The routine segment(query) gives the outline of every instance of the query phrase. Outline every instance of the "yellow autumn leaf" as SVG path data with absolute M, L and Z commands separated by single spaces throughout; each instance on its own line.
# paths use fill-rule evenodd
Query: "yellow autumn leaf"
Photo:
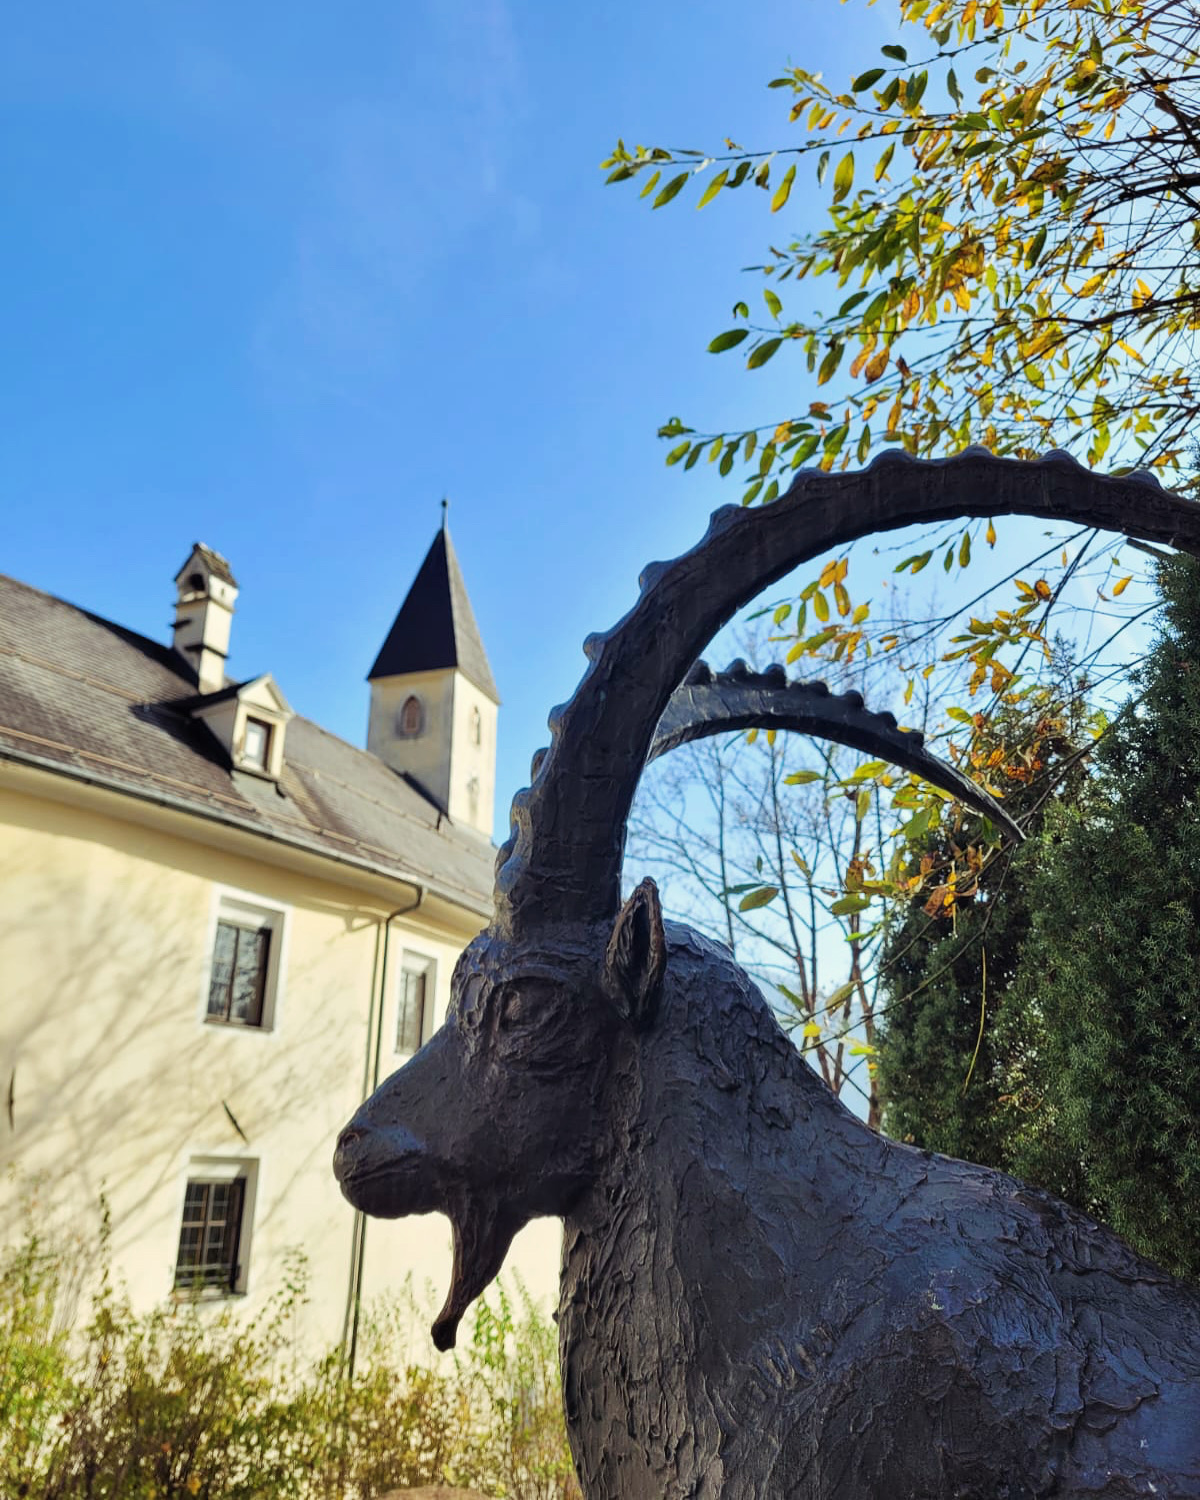
M 1114 597 L 1119 597 L 1124 591 L 1131 580 L 1132 575 L 1125 575 L 1114 584 L 1112 591 Z
M 996 542 L 997 536 L 993 521 L 989 519 L 985 535 L 986 542 L 990 547 L 994 547 Z

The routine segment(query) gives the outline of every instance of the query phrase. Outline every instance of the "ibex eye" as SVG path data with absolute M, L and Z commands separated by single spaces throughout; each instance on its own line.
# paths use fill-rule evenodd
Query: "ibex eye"
M 498 1014 L 498 1024 L 503 1028 L 519 1023 L 526 1017 L 528 1007 L 520 991 L 511 990 L 505 992 L 501 998 Z

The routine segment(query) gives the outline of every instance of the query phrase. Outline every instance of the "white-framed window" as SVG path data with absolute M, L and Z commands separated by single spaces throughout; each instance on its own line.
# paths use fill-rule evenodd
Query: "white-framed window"
M 197 1157 L 188 1162 L 174 1274 L 174 1287 L 179 1293 L 208 1296 L 226 1296 L 244 1293 L 248 1282 L 249 1258 L 258 1175 L 258 1161 L 247 1158 Z
M 246 717 L 241 758 L 243 764 L 266 773 L 270 766 L 270 757 L 272 726 L 264 720 L 248 716 Z
M 396 1037 L 395 1049 L 398 1054 L 409 1055 L 417 1051 L 430 1033 L 432 1019 L 436 965 L 432 958 L 405 949 L 402 954 L 398 986 Z
M 205 986 L 204 1022 L 266 1031 L 274 1028 L 283 973 L 286 908 L 232 892 L 217 892 Z

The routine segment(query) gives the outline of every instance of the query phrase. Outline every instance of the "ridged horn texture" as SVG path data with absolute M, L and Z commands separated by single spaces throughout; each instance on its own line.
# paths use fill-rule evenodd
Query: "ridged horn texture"
M 571 701 L 551 715 L 552 743 L 531 786 L 513 799 L 513 833 L 497 859 L 495 927 L 502 932 L 537 924 L 611 918 L 617 911 L 627 815 L 656 727 L 672 693 L 713 635 L 747 602 L 798 565 L 862 537 L 913 524 L 1018 513 L 1116 531 L 1200 555 L 1200 505 L 1163 489 L 1150 475 L 1098 476 L 1061 452 L 1030 462 L 996 457 L 984 449 L 971 449 L 950 459 L 919 461 L 890 449 L 863 471 L 839 474 L 803 470 L 781 498 L 761 508 L 725 507 L 714 513 L 702 542 L 672 562 L 652 564 L 642 574 L 640 599 L 616 627 L 584 644 L 591 663 Z
M 751 674 L 743 663 L 735 663 L 724 673 L 714 673 L 701 661 L 689 672 L 684 684 L 673 693 L 656 728 L 647 762 L 689 742 L 725 732 L 752 728 L 789 731 L 840 743 L 905 769 L 945 791 L 985 815 L 1015 841 L 1023 841 L 1023 833 L 998 800 L 949 763 L 926 751 L 921 732 L 899 728 L 893 714 L 870 712 L 856 690 L 834 695 L 824 682 L 788 682 L 782 665 L 769 668 L 762 674 Z

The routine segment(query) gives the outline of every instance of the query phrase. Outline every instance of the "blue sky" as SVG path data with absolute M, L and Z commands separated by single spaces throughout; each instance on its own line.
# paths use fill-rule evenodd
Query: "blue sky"
M 7 230 L 0 244 L 6 299 L 0 569 L 161 640 L 167 638 L 174 572 L 197 537 L 227 554 L 242 585 L 230 669 L 238 677 L 271 670 L 296 709 L 359 744 L 365 736 L 368 668 L 451 496 L 451 527 L 502 696 L 497 830 L 544 734 L 546 713 L 579 679 L 582 638 L 624 612 L 643 563 L 691 545 L 713 506 L 737 498 L 736 482 L 665 470 L 655 427 L 671 413 L 714 427 L 777 418 L 795 406 L 786 362 L 746 376 L 738 359 L 705 354 L 768 239 L 803 227 L 804 191 L 771 220 L 764 193 L 651 214 L 628 188 L 605 188 L 597 165 L 616 138 L 703 148 L 726 134 L 751 146 L 784 137 L 788 96 L 764 85 L 790 59 L 841 78 L 865 67 L 894 32 L 887 8 L 825 0 L 759 4 L 749 13 L 707 0 L 668 0 L 639 9 L 530 0 L 366 0 L 350 7 L 126 2 L 114 7 L 26 7 L 8 18 L 0 72 Z

